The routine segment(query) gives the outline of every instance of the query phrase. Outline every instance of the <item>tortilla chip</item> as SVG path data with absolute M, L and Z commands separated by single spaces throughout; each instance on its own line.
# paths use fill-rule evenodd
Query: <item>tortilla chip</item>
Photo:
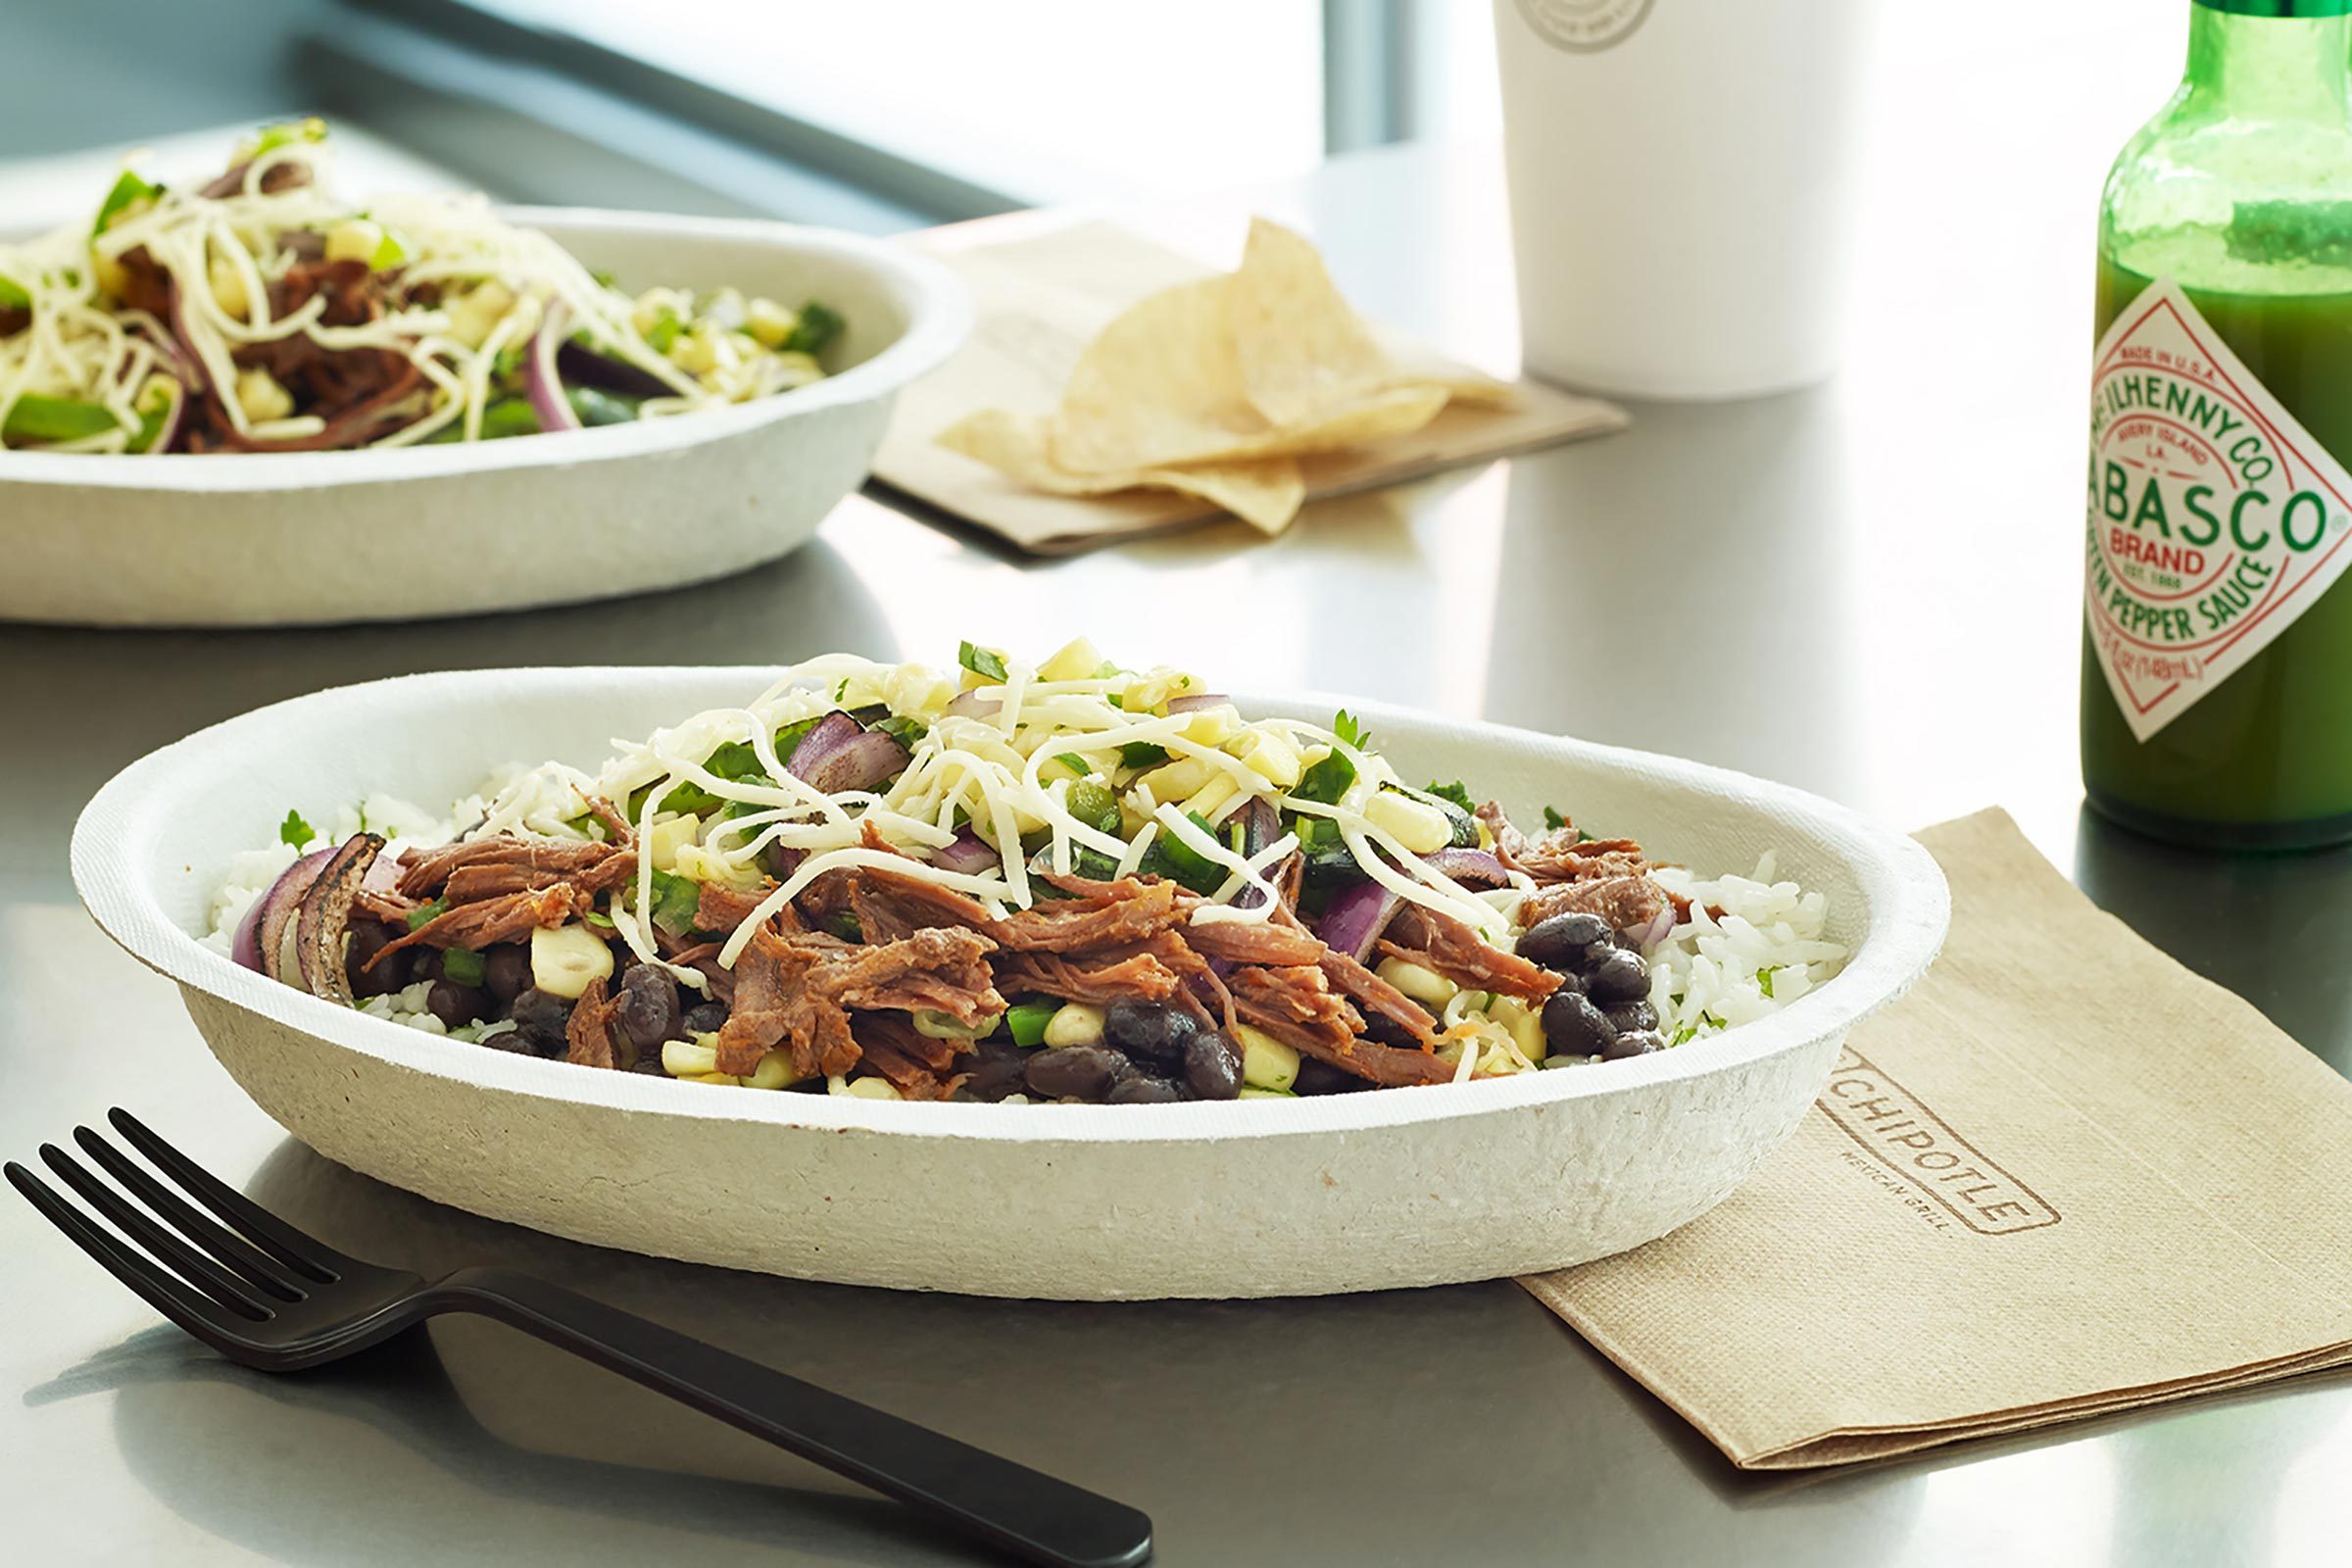
M 1054 464 L 1069 473 L 1106 473 L 1202 460 L 1268 433 L 1272 425 L 1243 395 L 1241 373 L 1226 317 L 1227 276 L 1214 276 L 1168 288 L 1144 299 L 1111 321 L 1086 349 L 1071 373 L 1049 437 Z
M 1397 384 L 1397 368 L 1337 288 L 1312 243 L 1298 233 L 1261 218 L 1253 219 L 1240 269 L 1233 276 L 1226 303 L 1243 394 L 1274 425 L 1287 428 L 1311 421 L 1336 406 L 1350 403 Z
M 1182 467 L 1141 467 L 1102 473 L 1073 473 L 1054 462 L 1044 422 L 993 409 L 972 415 L 935 436 L 935 443 L 984 463 L 1033 488 L 1059 495 L 1092 496 L 1134 488 L 1163 488 L 1193 495 L 1230 513 L 1269 535 L 1281 532 L 1295 516 L 1304 499 L 1304 479 L 1296 462 L 1287 457 Z

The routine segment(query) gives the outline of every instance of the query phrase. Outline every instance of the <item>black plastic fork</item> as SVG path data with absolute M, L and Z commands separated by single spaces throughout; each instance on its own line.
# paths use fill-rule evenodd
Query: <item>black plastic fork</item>
M 4 1165 L 9 1182 L 75 1244 L 172 1322 L 237 1362 L 266 1371 L 298 1372 L 342 1359 L 440 1313 L 476 1313 L 510 1324 L 879 1492 L 1015 1557 L 1059 1568 L 1103 1568 L 1144 1563 L 1152 1554 L 1152 1522 L 1139 1511 L 529 1275 L 494 1267 L 461 1269 L 437 1281 L 353 1259 L 285 1223 L 196 1164 L 122 1108 L 108 1118 L 122 1138 L 179 1190 L 172 1189 L 88 1127 L 75 1127 L 74 1139 L 89 1158 L 146 1205 L 133 1204 L 63 1150 L 44 1143 L 39 1155 L 57 1176 L 117 1228 L 106 1229 L 17 1161 Z

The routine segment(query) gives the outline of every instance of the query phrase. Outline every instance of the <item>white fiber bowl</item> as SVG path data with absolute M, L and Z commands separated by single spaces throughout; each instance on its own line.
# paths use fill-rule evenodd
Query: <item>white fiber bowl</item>
M 611 269 L 627 288 L 730 286 L 794 305 L 820 298 L 843 314 L 847 330 L 827 357 L 840 372 L 788 394 L 689 416 L 492 442 L 347 452 L 132 456 L 0 452 L 0 618 L 57 623 L 203 626 L 298 624 L 408 619 L 573 602 L 677 586 L 736 572 L 790 552 L 868 471 L 899 389 L 947 359 L 970 330 L 971 303 L 959 282 L 938 262 L 898 246 L 850 234 L 765 222 L 523 207 L 500 216 L 548 232 L 591 267 Z
M 1406 777 L 1459 778 L 1530 818 L 1547 802 L 1705 873 L 1747 871 L 1769 847 L 1784 872 L 1830 898 L 1832 935 L 1853 949 L 1843 973 L 1768 1018 L 1649 1057 L 1496 1080 L 1314 1099 L 1114 1106 L 896 1102 L 695 1085 L 506 1054 L 382 1021 L 273 983 L 199 944 L 209 901 L 234 853 L 272 842 L 289 806 L 316 816 L 380 790 L 438 809 L 505 761 L 598 762 L 614 735 L 639 735 L 707 708 L 741 703 L 772 678 L 765 669 L 541 668 L 428 674 L 347 687 L 278 704 L 215 726 L 131 764 L 102 789 L 78 820 L 71 852 L 76 888 L 98 922 L 133 956 L 179 983 L 196 1026 L 238 1084 L 289 1132 L 331 1159 L 442 1202 L 582 1241 L 707 1263 L 854 1284 L 1040 1298 L 1250 1297 L 1430 1286 L 1565 1266 L 1634 1247 L 1687 1223 L 1728 1195 L 1801 1119 L 1852 1025 L 1899 994 L 1935 956 L 1949 915 L 1941 872 L 1919 846 L 1802 792 L 1686 761 L 1351 702 Z M 1331 703 L 1243 697 L 1244 712 L 1328 719 Z

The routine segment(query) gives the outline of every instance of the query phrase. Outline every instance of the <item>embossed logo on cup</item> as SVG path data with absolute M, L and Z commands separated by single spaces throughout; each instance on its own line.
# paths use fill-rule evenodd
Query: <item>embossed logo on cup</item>
M 1597 53 L 1615 46 L 1638 29 L 1650 13 L 1655 0 L 1515 0 L 1518 10 L 1531 28 L 1551 45 L 1570 52 Z

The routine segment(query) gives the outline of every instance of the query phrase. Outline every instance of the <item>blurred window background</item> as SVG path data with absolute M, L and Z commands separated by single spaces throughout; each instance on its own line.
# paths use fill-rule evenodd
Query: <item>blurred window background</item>
M 1490 0 L 12 0 L 0 61 L 0 161 L 107 148 L 303 112 L 321 112 L 506 199 L 783 218 L 882 232 L 1039 204 L 1148 200 L 1282 179 L 1333 155 L 1410 139 L 1483 137 L 1497 129 Z M 2117 140 L 2159 102 L 2179 52 L 2186 0 L 2080 0 L 2019 12 L 1987 30 L 1970 10 L 1887 0 L 1881 80 L 1924 85 L 1995 54 L 2025 61 L 2044 39 L 2087 34 L 2116 40 L 2118 71 L 2097 86 Z

